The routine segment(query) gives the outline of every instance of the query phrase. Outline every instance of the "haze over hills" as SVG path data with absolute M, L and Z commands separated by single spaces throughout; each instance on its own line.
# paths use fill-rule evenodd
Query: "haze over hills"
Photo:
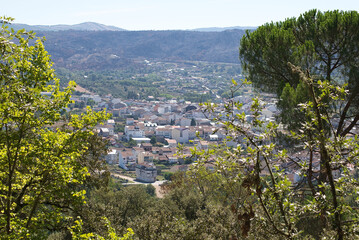
M 106 25 L 94 22 L 85 22 L 77 24 L 69 25 L 64 24 L 50 25 L 31 25 L 19 23 L 14 23 L 10 26 L 16 30 L 23 29 L 35 31 L 64 31 L 68 30 L 89 31 L 126 31 L 128 30 L 119 27 Z M 209 27 L 190 29 L 185 29 L 185 31 L 190 31 L 211 32 L 218 32 L 237 29 L 244 30 L 253 30 L 257 28 L 252 26 L 232 26 L 230 27 Z
M 18 23 L 14 23 L 10 26 L 16 30 L 23 29 L 35 31 L 64 31 L 68 30 L 89 31 L 126 31 L 125 29 L 119 28 L 118 27 L 105 25 L 93 22 L 85 22 L 83 23 L 71 25 L 60 24 L 56 25 L 30 25 Z
M 254 30 L 258 27 L 248 26 L 243 26 L 245 27 L 239 26 L 235 26 L 231 27 L 216 27 L 200 28 L 195 29 L 191 30 L 194 31 L 211 32 L 219 32 L 229 30 L 233 30 L 237 29 L 244 30 Z

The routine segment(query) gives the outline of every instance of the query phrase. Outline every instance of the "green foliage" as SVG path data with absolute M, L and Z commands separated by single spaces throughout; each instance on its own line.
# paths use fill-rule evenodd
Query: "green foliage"
M 49 56 L 44 48 L 42 39 L 37 39 L 32 46 L 34 35 L 21 30 L 17 32 L 9 31 L 5 23 L 11 19 L 2 19 L 3 23 L 0 35 L 0 48 L 2 53 L 0 87 L 1 104 L 0 109 L 0 122 L 1 126 L 0 135 L 0 198 L 1 202 L 0 231 L 3 237 L 11 239 L 27 238 L 32 239 L 41 239 L 47 236 L 50 226 L 56 227 L 69 220 L 68 211 L 73 207 L 83 205 L 86 192 L 83 187 L 78 187 L 87 181 L 89 174 L 88 164 L 84 162 L 90 154 L 91 140 L 94 136 L 93 127 L 109 117 L 104 111 L 95 112 L 88 108 L 82 115 L 70 115 L 68 119 L 64 119 L 61 114 L 71 101 L 70 97 L 75 85 L 72 81 L 62 92 L 59 85 L 59 81 L 55 76 Z
M 95 101 L 92 99 L 88 99 L 87 103 L 86 104 L 86 105 L 91 107 L 95 106 Z
M 184 94 L 181 97 L 189 101 L 194 102 L 206 102 L 210 100 L 211 99 L 211 95 L 207 93 L 206 94 L 202 94 L 193 92 L 188 92 Z
M 116 122 L 114 130 L 115 133 L 124 132 L 125 127 L 125 123 L 120 123 Z
M 351 239 L 358 234 L 358 224 L 356 220 L 359 215 L 355 202 L 351 201 L 353 195 L 358 197 L 358 178 L 354 176 L 359 166 L 357 137 L 346 137 L 327 134 L 334 131 L 333 125 L 328 124 L 331 120 L 327 112 L 329 99 L 335 102 L 345 98 L 346 93 L 345 89 L 331 84 L 327 81 L 316 81 L 308 77 L 298 68 L 292 66 L 292 70 L 301 78 L 301 89 L 305 89 L 309 96 L 305 104 L 299 105 L 305 121 L 298 134 L 293 133 L 293 137 L 300 143 L 302 155 L 307 157 L 294 157 L 281 147 L 275 145 L 277 125 L 271 122 L 264 122 L 261 117 L 261 111 L 263 107 L 258 99 L 253 99 L 251 110 L 253 118 L 251 122 L 247 122 L 240 103 L 232 101 L 227 102 L 223 109 L 211 104 L 204 104 L 204 111 L 214 114 L 218 124 L 228 137 L 222 145 L 207 151 L 193 149 L 191 153 L 197 156 L 197 160 L 182 182 L 189 184 L 197 191 L 205 209 L 209 202 L 231 210 L 229 220 L 234 228 L 234 238 L 267 239 L 302 239 L 306 237 L 325 239 L 330 235 L 338 239 Z M 285 172 L 290 164 L 296 164 L 296 173 L 300 176 L 300 181 L 290 181 Z M 300 91 L 296 91 L 287 84 L 284 92 L 289 100 L 301 96 Z M 238 139 L 238 147 L 228 148 L 226 142 Z M 320 173 L 315 170 L 315 162 L 320 162 Z M 195 215 L 191 214 L 196 219 L 201 211 L 195 210 Z M 311 227 L 312 223 L 316 223 L 316 228 Z M 234 86 L 241 85 L 233 81 Z M 210 164 L 213 170 L 207 169 Z M 311 220 L 303 222 L 303 218 Z
M 299 188 L 306 201 L 302 202 L 298 201 L 298 197 L 293 199 L 301 209 L 296 216 L 304 216 L 318 223 L 320 230 L 308 233 L 316 238 L 323 238 L 334 234 L 336 239 L 352 238 L 357 232 L 358 226 L 356 220 L 358 213 L 352 202 L 347 200 L 350 195 L 357 195 L 355 174 L 358 162 L 350 153 L 356 150 L 356 133 L 354 127 L 359 120 L 358 101 L 358 63 L 359 55 L 358 46 L 359 14 L 355 11 L 332 11 L 322 12 L 315 10 L 311 10 L 296 18 L 288 19 L 283 22 L 273 23 L 262 26 L 252 33 L 248 32 L 241 42 L 240 56 L 244 67 L 254 85 L 266 91 L 275 92 L 280 98 L 278 105 L 282 112 L 279 119 L 289 127 L 295 140 L 300 143 L 307 155 L 306 161 L 288 158 L 299 167 L 300 175 L 305 183 L 305 187 Z M 305 229 L 311 229 L 307 226 L 301 226 Z M 300 224 L 295 220 L 298 229 Z
M 299 129 L 301 124 L 304 120 L 304 116 L 298 107 L 297 108 L 298 104 L 303 103 L 309 99 L 309 93 L 306 88 L 304 84 L 300 82 L 295 89 L 287 83 L 283 89 L 282 93 L 279 99 L 278 106 L 281 109 L 282 113 L 279 117 L 279 120 L 284 123 L 288 124 L 288 129 Z
M 86 205 L 81 208 L 77 209 L 76 214 L 83 219 L 82 233 L 95 233 L 104 236 L 107 234 L 108 230 L 106 226 L 107 222 L 103 220 L 105 216 L 114 228 L 116 232 L 124 234 L 130 223 L 137 217 L 148 211 L 148 209 L 152 207 L 154 203 L 154 199 L 152 195 L 154 193 L 153 188 L 142 185 L 131 185 L 122 187 L 118 189 L 101 188 L 91 191 Z M 136 232 L 135 228 L 132 229 Z
M 153 197 L 156 196 L 156 191 L 155 187 L 151 184 L 147 184 L 146 187 L 146 193 Z
M 222 94 L 230 85 L 221 79 L 227 77 L 232 77 L 231 72 L 237 72 L 239 65 L 235 64 L 214 63 L 202 62 L 190 63 L 186 62 L 180 63 L 165 62 L 161 61 L 156 61 L 150 64 L 142 63 L 131 65 L 126 65 L 126 68 L 113 70 L 98 70 L 84 71 L 76 70 L 70 71 L 63 68 L 58 68 L 56 72 L 62 80 L 63 86 L 71 79 L 75 80 L 81 87 L 101 95 L 110 94 L 114 97 L 119 97 L 123 99 L 148 99 L 149 96 L 153 96 L 156 101 L 160 98 L 171 99 L 182 99 L 196 101 L 206 101 L 200 93 L 204 90 L 203 85 L 210 86 L 209 94 L 205 95 L 206 98 L 216 98 L 216 95 Z M 183 72 L 188 72 L 189 77 L 183 78 Z M 199 76 L 202 80 L 196 81 Z M 170 76 L 168 70 L 172 71 Z M 196 68 L 192 68 L 195 64 Z
M 130 138 L 128 142 L 125 144 L 129 147 L 132 147 L 137 146 L 137 142 L 131 138 Z
M 249 78 L 254 84 L 254 86 L 269 92 L 276 93 L 280 100 L 278 105 L 282 112 L 280 119 L 283 123 L 288 124 L 290 128 L 294 127 L 298 128 L 304 120 L 296 108 L 298 104 L 303 103 L 309 98 L 309 92 L 304 91 L 298 72 L 293 71 L 289 63 L 301 68 L 305 74 L 316 80 L 326 80 L 334 85 L 343 86 L 348 83 L 349 94 L 345 96 L 344 102 L 328 109 L 340 115 L 340 123 L 337 130 L 338 134 L 347 133 L 343 126 L 344 119 L 351 115 L 356 115 L 354 125 L 359 120 L 358 109 L 358 68 L 359 51 L 357 47 L 359 43 L 359 14 L 355 11 L 331 11 L 323 12 L 316 10 L 311 10 L 302 14 L 297 18 L 291 18 L 281 22 L 265 24 L 253 32 L 249 32 L 241 39 L 240 54 L 242 65 Z M 288 91 L 290 86 L 292 90 Z
M 176 31 L 67 31 L 61 31 L 43 32 L 48 40 L 47 46 L 57 66 L 67 68 L 73 70 L 102 70 L 126 69 L 131 68 L 138 72 L 144 71 L 144 69 L 138 62 L 132 59 L 153 59 L 183 61 L 194 61 L 228 63 L 238 63 L 238 53 L 234 49 L 238 47 L 238 40 L 244 35 L 244 30 L 237 30 L 218 32 Z M 226 66 L 214 68 L 207 68 L 209 73 L 221 70 L 225 70 Z M 240 72 L 240 66 L 233 69 L 228 69 L 232 73 Z M 74 41 L 67 41 L 74 38 Z M 192 67 L 190 62 L 188 65 Z
M 164 172 L 163 175 L 165 180 L 166 180 L 170 181 L 173 175 L 173 173 L 171 172 Z
M 152 136 L 150 142 L 153 146 L 154 145 L 157 143 L 157 139 L 156 136 Z
M 88 240 L 92 239 L 97 240 L 133 240 L 134 233 L 132 229 L 130 228 L 127 229 L 127 233 L 122 237 L 117 236 L 116 232 L 115 231 L 111 226 L 109 221 L 105 218 L 103 218 L 103 219 L 108 230 L 107 235 L 106 237 L 103 237 L 97 234 L 93 233 L 88 233 L 86 234 L 82 233 L 82 228 L 83 224 L 81 219 L 79 219 L 75 221 L 75 225 L 70 228 L 71 236 L 72 234 L 72 239 L 77 240 Z
M 189 125 L 193 126 L 196 126 L 196 122 L 194 118 L 191 119 L 191 124 Z

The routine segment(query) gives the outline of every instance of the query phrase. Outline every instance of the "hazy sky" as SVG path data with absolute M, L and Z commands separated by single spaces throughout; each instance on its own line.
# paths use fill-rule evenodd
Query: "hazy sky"
M 258 26 L 267 22 L 283 20 L 289 17 L 298 16 L 302 13 L 310 9 L 316 8 L 323 11 L 336 9 L 345 10 L 354 10 L 359 11 L 359 0 L 245 0 L 125 0 L 15 0 L 0 0 L 0 16 L 10 16 L 15 18 L 15 22 L 36 25 L 73 24 L 90 21 L 120 27 L 129 30 L 157 30 L 180 29 L 189 29 L 205 27 L 253 26 Z

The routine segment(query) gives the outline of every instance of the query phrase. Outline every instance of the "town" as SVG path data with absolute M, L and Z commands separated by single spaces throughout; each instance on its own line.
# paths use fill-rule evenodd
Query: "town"
M 195 146 L 199 149 L 206 150 L 212 145 L 219 145 L 226 137 L 224 130 L 218 130 L 220 126 L 211 120 L 213 116 L 204 113 L 200 103 L 193 103 L 189 101 L 172 99 L 168 100 L 161 98 L 157 100 L 151 96 L 146 100 L 124 100 L 107 95 L 103 97 L 95 94 L 73 95 L 74 105 L 86 105 L 91 102 L 94 110 L 98 111 L 106 108 L 107 112 L 112 113 L 112 118 L 97 127 L 98 134 L 109 142 L 109 152 L 105 158 L 108 164 L 116 166 L 122 169 L 122 173 L 134 177 L 141 182 L 154 182 L 158 179 L 168 179 L 175 171 L 185 171 L 195 158 L 191 153 L 190 148 Z M 262 116 L 268 121 L 274 121 L 274 116 L 277 112 L 275 97 L 266 94 L 265 99 L 267 103 Z M 250 119 L 250 109 L 253 93 L 248 90 L 248 94 L 235 97 L 234 100 L 243 103 L 243 109 Z M 236 141 L 228 141 L 227 146 L 235 147 L 240 142 Z M 178 155 L 178 144 L 183 145 L 183 151 Z M 218 109 L 223 109 L 224 102 L 218 104 Z

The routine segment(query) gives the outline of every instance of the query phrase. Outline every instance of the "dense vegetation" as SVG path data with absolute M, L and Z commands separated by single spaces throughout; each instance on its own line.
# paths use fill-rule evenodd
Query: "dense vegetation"
M 59 81 L 55 76 L 47 53 L 40 39 L 31 47 L 29 42 L 34 36 L 23 31 L 15 32 L 8 31 L 3 23 L 0 34 L 1 40 L 1 81 L 0 94 L 1 98 L 0 117 L 1 128 L 0 133 L 0 203 L 0 221 L 2 237 L 10 239 L 19 239 L 24 238 L 41 239 L 48 235 L 49 231 L 60 227 L 70 215 L 69 211 L 83 204 L 87 185 L 100 176 L 95 177 L 104 168 L 103 163 L 98 160 L 105 152 L 101 139 L 94 134 L 92 127 L 110 117 L 103 111 L 97 113 L 88 108 L 85 114 L 77 115 L 71 115 L 67 118 L 62 116 L 63 109 L 69 104 L 74 83 L 70 82 L 68 87 L 63 90 L 60 89 Z
M 75 31 L 43 32 L 38 35 L 45 36 L 47 40 L 45 45 L 47 50 L 51 55 L 56 67 L 63 67 L 71 69 L 87 69 L 98 70 L 122 68 L 137 58 L 154 59 L 158 59 L 162 61 L 201 61 L 215 62 L 238 63 L 238 56 L 237 51 L 240 38 L 244 35 L 244 30 L 229 30 L 222 32 L 204 32 L 182 31 L 105 31 L 98 32 L 94 31 Z
M 287 125 L 289 129 L 300 134 L 306 133 L 301 139 L 308 148 L 311 156 L 308 165 L 308 183 L 313 194 L 324 194 L 330 198 L 330 208 L 334 209 L 332 223 L 338 239 L 343 239 L 348 226 L 346 221 L 352 221 L 349 213 L 344 213 L 345 199 L 347 192 L 343 193 L 337 178 L 333 176 L 335 171 L 348 180 L 352 176 L 344 169 L 351 164 L 359 164 L 346 151 L 346 142 L 355 141 L 358 133 L 355 128 L 359 119 L 358 96 L 359 24 L 359 14 L 355 11 L 333 11 L 321 12 L 317 10 L 311 10 L 295 18 L 288 19 L 282 22 L 265 24 L 252 33 L 248 33 L 241 39 L 240 56 L 244 70 L 248 73 L 249 79 L 253 81 L 254 85 L 265 91 L 276 93 L 279 98 L 278 106 L 282 110 L 279 120 Z M 314 166 L 313 157 L 316 152 L 320 155 L 319 172 L 313 171 Z M 318 185 L 313 184 L 309 178 L 313 178 Z M 353 214 L 357 211 L 351 209 Z M 349 191 L 350 187 L 344 190 Z
M 341 103 L 336 106 L 330 105 L 328 110 L 330 114 L 337 114 L 339 123 L 335 134 L 344 136 L 352 129 L 359 119 L 358 103 L 359 89 L 358 83 L 359 37 L 359 14 L 355 11 L 342 12 L 336 11 L 321 12 L 316 10 L 311 10 L 296 18 L 292 18 L 281 22 L 265 24 L 252 33 L 248 32 L 241 40 L 240 57 L 243 68 L 254 85 L 264 91 L 275 93 L 280 100 L 278 105 L 282 112 L 279 120 L 293 128 L 297 127 L 303 118 L 296 108 L 297 104 L 304 103 L 310 96 L 297 71 L 293 71 L 291 64 L 299 67 L 308 75 L 317 80 L 325 80 L 335 85 L 342 86 L 347 83 L 349 93 Z M 346 128 L 343 123 L 351 118 L 353 119 Z M 296 118 L 300 121 L 292 121 Z
M 114 97 L 119 97 L 123 99 L 147 99 L 149 95 L 157 99 L 162 96 L 167 99 L 182 99 L 194 102 L 203 102 L 211 99 L 215 99 L 217 95 L 225 98 L 229 96 L 230 82 L 223 79 L 240 78 L 240 65 L 236 64 L 211 63 L 205 62 L 151 62 L 149 65 L 146 61 L 142 61 L 135 64 L 128 64 L 125 69 L 109 70 L 95 71 L 97 70 L 70 70 L 63 68 L 58 68 L 56 71 L 57 76 L 61 79 L 61 84 L 66 86 L 69 80 L 74 80 L 82 87 L 94 93 L 102 95 L 110 94 Z M 206 89 L 207 93 L 203 94 Z

